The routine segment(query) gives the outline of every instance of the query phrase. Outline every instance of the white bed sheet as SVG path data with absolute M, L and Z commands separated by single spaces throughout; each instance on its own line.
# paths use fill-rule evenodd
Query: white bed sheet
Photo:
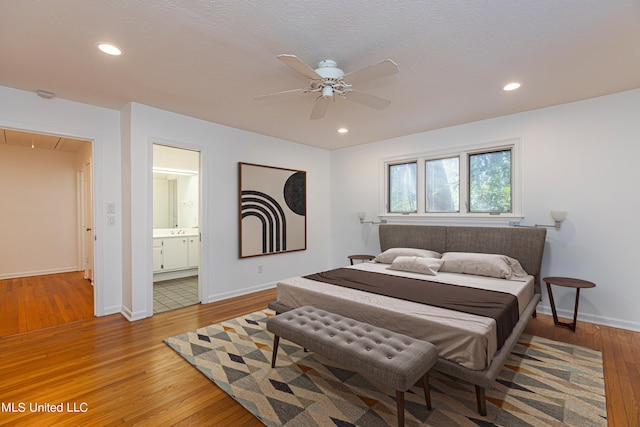
M 470 369 L 481 370 L 488 366 L 497 350 L 496 323 L 490 318 L 455 311 L 315 281 L 298 276 L 278 282 L 277 287 L 277 298 L 280 303 L 292 308 L 309 305 L 319 308 L 432 343 L 438 348 L 440 356 Z M 534 288 L 534 276 L 527 276 L 526 281 L 516 281 L 461 274 L 441 272 L 434 276 L 390 270 L 387 264 L 367 262 L 348 267 L 361 270 L 415 278 L 443 283 L 454 284 L 511 293 L 517 297 L 521 314 L 533 296 Z

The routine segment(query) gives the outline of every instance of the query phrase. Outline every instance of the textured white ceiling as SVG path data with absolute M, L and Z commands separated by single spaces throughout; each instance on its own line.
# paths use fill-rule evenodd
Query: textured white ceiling
M 156 0 L 46 1 L 4 0 L 0 1 L 0 85 L 31 91 L 39 89 L 54 92 L 58 97 L 120 110 L 128 102 L 135 102 L 234 127 L 318 147 L 334 149 L 622 91 L 640 87 L 640 3 L 636 0 L 499 0 L 481 1 L 465 0 L 421 1 L 359 0 L 339 1 L 277 0 L 161 1 Z M 363 84 L 356 89 L 392 100 L 390 107 L 380 112 L 340 98 L 331 104 L 324 119 L 308 120 L 316 94 L 300 94 L 282 98 L 256 101 L 256 95 L 307 86 L 308 81 L 275 58 L 282 53 L 294 54 L 314 68 L 319 60 L 332 59 L 347 73 L 389 58 L 395 60 L 401 73 Z M 95 48 L 98 41 L 110 41 L 125 50 L 121 57 L 108 57 Z M 507 94 L 501 86 L 513 80 L 522 81 L 522 89 Z M 343 125 L 351 130 L 346 136 L 335 133 Z

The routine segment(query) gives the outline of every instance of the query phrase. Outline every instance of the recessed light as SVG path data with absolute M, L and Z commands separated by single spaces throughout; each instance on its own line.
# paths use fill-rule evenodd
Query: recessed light
M 100 42 L 102 43 L 98 43 L 97 47 L 103 52 L 110 55 L 117 56 L 122 54 L 122 51 L 116 46 L 108 43 L 104 43 Z
M 348 132 L 348 129 L 346 128 L 340 128 L 339 130 L 338 128 L 338 133 L 342 133 L 343 134 Z
M 517 82 L 513 82 L 508 84 L 503 87 L 503 90 L 508 91 L 516 90 L 517 89 L 521 87 L 521 84 Z

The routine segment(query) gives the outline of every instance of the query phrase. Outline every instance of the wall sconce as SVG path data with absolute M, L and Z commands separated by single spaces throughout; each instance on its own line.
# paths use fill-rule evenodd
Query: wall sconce
M 378 222 L 372 221 L 363 221 L 365 220 L 366 214 L 365 212 L 358 212 L 357 214 L 360 220 L 360 223 L 363 224 L 373 224 L 371 225 L 386 224 L 387 222 L 387 220 L 383 219 Z
M 559 229 L 562 222 L 566 219 L 567 213 L 566 211 L 561 211 L 551 210 L 551 215 L 554 220 L 555 224 L 553 225 L 535 224 L 535 227 L 543 227 Z

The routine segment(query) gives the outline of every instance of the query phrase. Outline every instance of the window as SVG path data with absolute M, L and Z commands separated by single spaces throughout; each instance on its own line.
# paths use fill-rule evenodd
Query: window
M 511 184 L 512 180 L 511 169 L 511 149 L 504 150 L 486 153 L 475 153 L 469 155 L 469 212 L 483 212 L 487 213 L 498 212 L 512 212 Z
M 396 159 L 385 161 L 385 206 L 384 211 L 387 215 L 402 214 L 417 214 L 421 216 L 482 217 L 499 215 L 518 216 L 520 211 L 519 206 L 520 197 L 518 191 L 518 149 L 519 141 L 513 141 L 468 147 L 455 152 L 442 152 L 426 153 L 406 159 Z
M 394 213 L 408 213 L 417 212 L 417 162 L 414 161 L 405 163 L 388 165 L 389 208 L 389 212 Z
M 446 212 L 448 213 L 459 212 L 459 158 L 456 157 L 442 159 L 426 160 L 426 174 L 425 178 L 426 198 L 426 212 Z

